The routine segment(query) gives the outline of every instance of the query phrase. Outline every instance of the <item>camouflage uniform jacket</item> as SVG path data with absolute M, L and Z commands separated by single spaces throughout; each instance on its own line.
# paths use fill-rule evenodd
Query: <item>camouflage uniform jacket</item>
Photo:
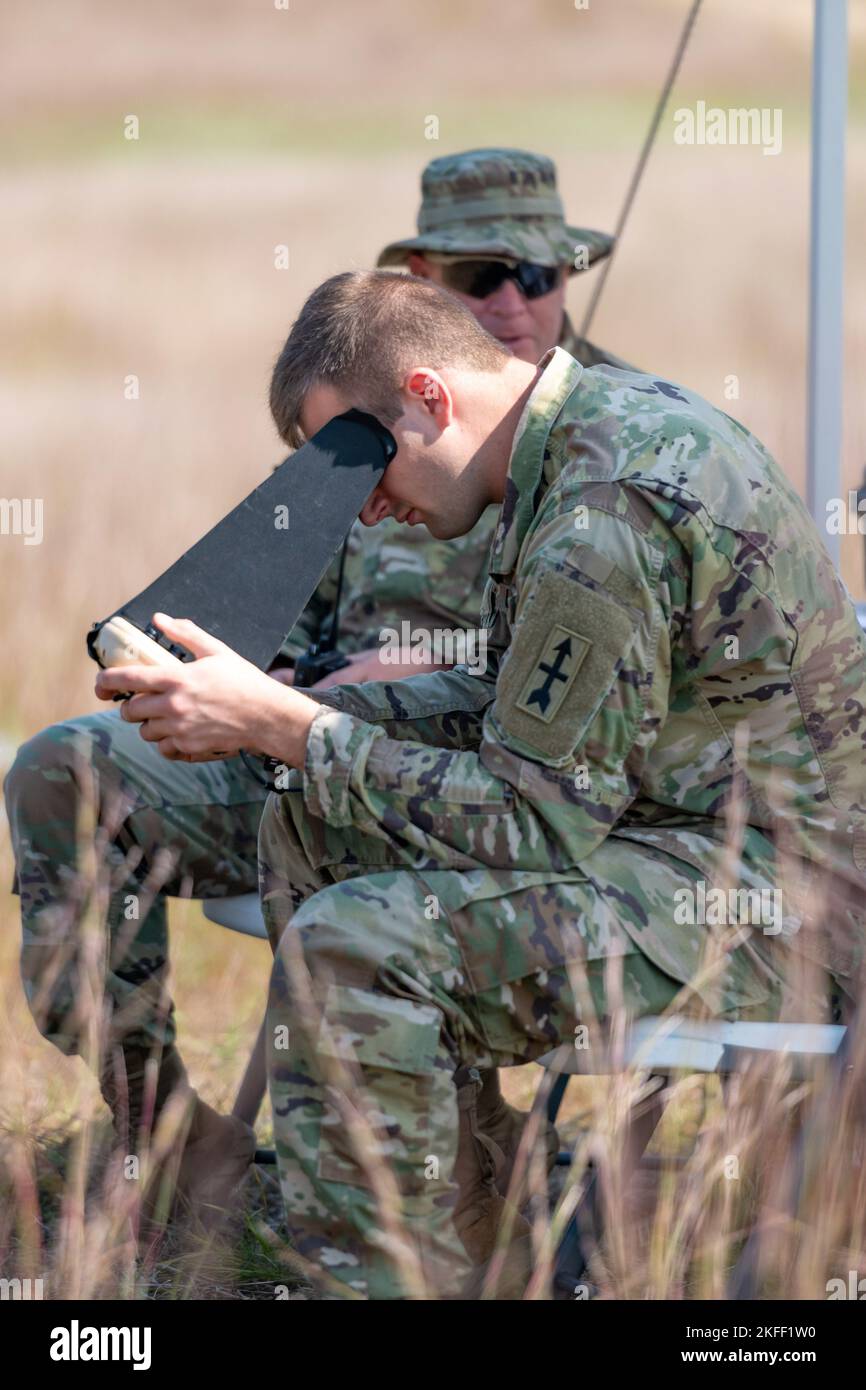
M 477 626 L 487 576 L 490 545 L 500 509 L 491 506 L 467 535 L 444 542 L 433 539 L 425 526 L 407 527 L 389 519 L 370 529 L 357 521 L 349 536 L 341 601 L 338 646 L 347 653 L 375 648 L 383 627 L 399 628 L 402 621 L 410 622 L 415 633 L 431 633 L 435 627 L 469 628 Z M 336 590 L 338 566 L 334 566 L 323 580 L 282 650 L 295 659 L 316 639 L 321 627 L 332 611 Z M 586 367 L 604 362 L 625 368 L 625 362 L 577 335 L 567 315 L 564 319 L 560 345 Z
M 473 677 L 463 669 L 329 691 L 311 728 L 303 777 L 306 805 L 332 829 L 403 843 L 408 868 L 507 870 L 513 886 L 574 878 L 608 836 L 623 851 L 674 856 L 712 884 L 761 885 L 770 877 L 779 845 L 806 871 L 827 871 L 862 893 L 866 854 L 866 646 L 851 605 L 800 499 L 760 443 L 742 426 L 688 390 L 646 375 L 605 367 L 585 370 L 560 348 L 549 353 L 517 431 L 492 551 L 483 614 L 489 633 L 487 674 Z M 675 979 L 691 979 L 696 962 L 694 929 L 654 916 L 638 945 Z M 862 919 L 843 951 L 808 938 L 834 972 L 854 973 L 863 938 Z M 739 791 L 744 821 L 733 871 L 726 843 L 726 812 Z M 758 957 L 779 946 L 754 933 Z

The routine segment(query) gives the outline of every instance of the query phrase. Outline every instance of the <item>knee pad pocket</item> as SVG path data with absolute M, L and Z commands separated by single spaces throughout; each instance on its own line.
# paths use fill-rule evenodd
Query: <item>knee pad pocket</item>
M 327 991 L 316 1050 L 322 1056 L 345 1062 L 352 1076 L 358 1074 L 375 1132 L 372 1136 L 363 1122 L 356 1128 L 348 1125 L 336 1103 L 329 1098 L 321 1123 L 317 1173 L 322 1179 L 370 1189 L 374 1167 L 389 1163 L 404 1193 L 422 1189 L 427 1136 L 415 1133 L 418 1108 L 427 1109 L 437 1062 L 442 1016 L 435 1007 L 351 986 L 331 985 Z

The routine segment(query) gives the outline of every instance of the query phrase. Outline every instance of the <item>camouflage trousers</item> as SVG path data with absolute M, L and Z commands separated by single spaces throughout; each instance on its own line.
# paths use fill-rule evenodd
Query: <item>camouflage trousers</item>
M 306 1260 L 363 1297 L 400 1298 L 419 1286 L 451 1297 L 458 1293 L 467 1264 L 451 1220 L 459 1116 L 454 1078 L 456 1068 L 504 1066 L 534 1060 L 622 1005 L 635 1016 L 659 1013 L 673 1002 L 682 985 L 649 959 L 635 942 L 656 913 L 669 918 L 676 889 L 696 883 L 699 870 L 633 842 L 608 840 L 571 876 L 544 876 L 507 870 L 409 869 L 400 842 L 333 829 L 308 814 L 298 789 L 270 799 L 260 826 L 260 890 L 275 957 L 268 1009 L 268 1063 L 275 1136 L 287 1224 L 296 1249 Z M 776 1007 L 760 967 L 737 948 L 725 963 L 718 1012 L 771 1018 Z
M 167 993 L 169 957 L 165 896 L 219 897 L 255 891 L 258 824 L 267 795 L 239 758 L 195 765 L 168 761 L 140 737 L 138 726 L 122 721 L 116 709 L 51 726 L 22 746 L 4 786 L 22 915 L 22 978 L 32 1013 L 42 1033 L 65 1053 L 80 1052 L 91 999 L 104 987 L 104 1009 L 110 1023 L 107 1043 L 122 1040 L 145 1050 L 174 1041 L 173 1004 Z

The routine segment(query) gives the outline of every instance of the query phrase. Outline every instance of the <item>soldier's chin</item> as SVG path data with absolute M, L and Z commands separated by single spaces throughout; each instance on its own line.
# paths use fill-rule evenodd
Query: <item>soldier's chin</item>
M 450 540 L 467 533 L 472 527 L 461 526 L 453 521 L 449 522 L 442 519 L 427 518 L 424 523 L 432 536 L 438 540 Z

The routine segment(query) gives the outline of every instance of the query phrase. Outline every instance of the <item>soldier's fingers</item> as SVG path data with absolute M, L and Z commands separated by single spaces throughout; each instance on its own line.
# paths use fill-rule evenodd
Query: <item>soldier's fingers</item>
M 189 619 L 178 619 L 162 613 L 154 613 L 152 621 L 167 637 L 182 644 L 197 657 L 220 654 L 229 650 L 224 643 L 199 627 Z
M 161 741 L 159 745 L 159 750 L 163 756 L 173 761 L 182 761 L 188 763 L 199 763 L 212 761 L 227 755 L 209 752 L 199 753 L 184 752 L 177 748 L 172 739 L 168 738 Z
M 98 673 L 95 686 L 97 695 L 101 698 L 108 698 L 117 693 L 157 692 L 166 689 L 169 684 L 173 682 L 173 674 L 163 667 L 129 665 L 131 666 L 109 668 Z
M 121 717 L 129 722 L 141 722 L 148 719 L 160 718 L 167 713 L 165 699 L 162 694 L 136 695 L 122 702 L 120 709 Z
M 158 750 L 162 756 L 169 760 L 186 760 L 184 755 L 178 750 L 173 740 L 169 737 L 163 737 L 157 744 Z M 140 731 L 145 738 L 144 730 L 149 726 L 143 725 Z
M 145 741 L 158 743 L 164 740 L 173 740 L 172 736 L 176 729 L 165 720 L 156 718 L 143 721 L 140 728 L 140 735 Z
M 180 749 L 169 731 L 170 726 L 160 720 L 152 720 L 141 724 L 140 733 L 143 739 L 156 745 L 161 755 L 169 760 L 196 763 L 218 760 L 232 755 L 221 752 L 208 751 L 197 753 L 184 751 Z

